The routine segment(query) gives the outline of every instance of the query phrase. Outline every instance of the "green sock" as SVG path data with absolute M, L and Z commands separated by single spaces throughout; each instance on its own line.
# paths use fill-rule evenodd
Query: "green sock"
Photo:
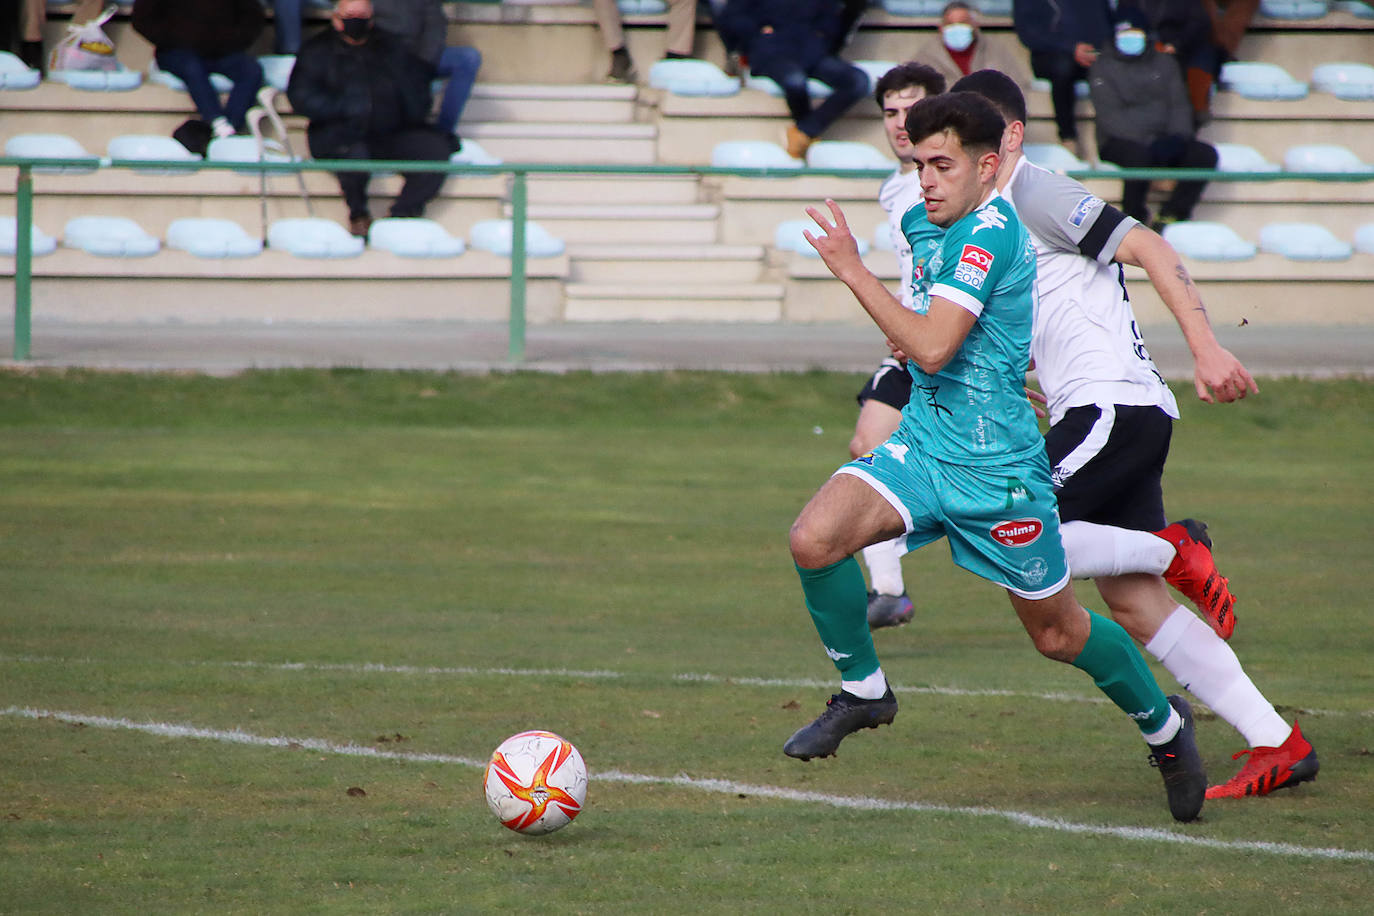
M 1136 647 L 1124 629 L 1113 621 L 1089 611 L 1091 626 L 1089 637 L 1082 651 L 1072 664 L 1090 675 L 1100 690 L 1133 719 L 1143 734 L 1151 734 L 1161 729 L 1170 717 L 1171 707 Z
M 877 671 L 879 664 L 867 620 L 867 591 L 862 572 L 856 559 L 852 555 L 841 561 L 819 569 L 808 569 L 797 566 L 807 607 L 826 650 L 844 680 L 861 680 Z

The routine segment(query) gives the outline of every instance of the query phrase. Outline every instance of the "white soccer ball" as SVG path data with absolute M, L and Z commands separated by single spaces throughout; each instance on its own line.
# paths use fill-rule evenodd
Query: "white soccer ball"
M 493 753 L 485 771 L 484 782 L 487 805 L 505 827 L 524 834 L 543 835 L 564 827 L 580 812 L 586 795 L 588 775 L 582 756 L 569 741 L 552 732 L 535 730 L 513 735 L 501 743 Z

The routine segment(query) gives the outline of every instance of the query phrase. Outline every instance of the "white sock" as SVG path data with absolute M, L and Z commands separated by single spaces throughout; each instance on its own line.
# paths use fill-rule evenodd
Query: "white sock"
M 235 130 L 225 117 L 221 116 L 215 118 L 211 123 L 212 130 L 216 138 L 225 138 L 235 135 Z
M 1163 575 L 1175 557 L 1175 549 L 1168 541 L 1151 533 L 1072 520 L 1061 525 L 1061 536 L 1073 578 L 1085 579 L 1134 573 Z
M 1152 746 L 1157 746 L 1168 743 L 1176 736 L 1183 726 L 1183 720 L 1179 713 L 1171 706 L 1169 718 L 1159 730 L 1151 733 L 1143 734 L 1145 741 Z
M 888 688 L 887 681 L 880 666 L 874 673 L 859 681 L 842 680 L 841 684 L 842 690 L 864 699 L 879 699 L 884 696 Z
M 893 595 L 901 595 L 905 590 L 900 559 L 906 552 L 906 536 L 899 537 L 863 548 L 862 553 L 864 561 L 869 571 L 872 590 L 882 594 Z
M 1282 745 L 1292 730 L 1246 675 L 1234 651 L 1210 627 L 1187 608 L 1179 605 L 1144 647 L 1190 692 L 1240 732 L 1250 747 Z

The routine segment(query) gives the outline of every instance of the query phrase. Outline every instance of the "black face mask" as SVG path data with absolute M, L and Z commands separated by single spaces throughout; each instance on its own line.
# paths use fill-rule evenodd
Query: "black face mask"
M 349 38 L 356 39 L 366 38 L 372 29 L 372 18 L 360 17 L 355 18 L 345 18 L 341 20 L 343 34 Z

